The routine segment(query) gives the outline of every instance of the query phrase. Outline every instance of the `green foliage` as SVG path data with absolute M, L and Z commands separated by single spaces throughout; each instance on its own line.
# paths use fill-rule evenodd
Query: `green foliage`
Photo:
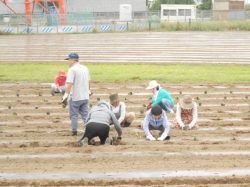
M 173 83 L 186 82 L 198 83 L 202 82 L 217 83 L 250 83 L 250 66 L 244 65 L 227 64 L 226 66 L 223 64 L 156 64 L 128 64 L 112 63 L 112 65 L 103 63 L 99 64 L 84 63 L 89 69 L 92 81 L 113 82 L 117 81 L 118 82 L 129 81 L 138 82 L 151 80 L 166 81 Z M 42 64 L 36 63 L 16 64 L 14 65 L 9 63 L 5 64 L 1 63 L 0 66 L 1 71 L 0 74 L 0 82 L 51 82 L 54 80 L 54 76 L 58 73 L 58 69 L 63 69 L 67 72 L 68 67 L 67 63 L 63 64 L 53 63 L 46 63 Z M 139 77 L 135 81 L 135 75 Z M 210 76 L 215 74 L 217 76 Z M 158 73 L 151 73 L 156 72 Z
M 161 4 L 195 4 L 194 0 L 156 0 L 155 2 L 150 9 L 151 10 L 161 10 Z
M 212 0 L 202 0 L 202 3 L 199 5 L 197 7 L 198 10 L 211 10 L 212 8 Z

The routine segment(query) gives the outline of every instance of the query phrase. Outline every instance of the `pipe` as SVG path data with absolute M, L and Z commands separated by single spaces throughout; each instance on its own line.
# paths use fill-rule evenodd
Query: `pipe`
M 62 25 L 65 25 L 66 24 L 65 13 L 65 9 L 64 0 L 58 0 L 60 12 L 61 17 L 61 21 Z
M 25 0 L 26 14 L 26 25 L 30 26 L 31 24 L 31 13 L 30 0 Z

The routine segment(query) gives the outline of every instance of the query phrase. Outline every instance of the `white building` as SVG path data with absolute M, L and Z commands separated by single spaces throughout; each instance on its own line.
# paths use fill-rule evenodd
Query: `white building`
M 196 5 L 189 5 L 171 4 L 162 4 L 161 7 L 161 22 L 177 22 L 175 21 L 184 22 L 188 22 L 191 17 L 191 21 L 192 20 L 196 18 Z

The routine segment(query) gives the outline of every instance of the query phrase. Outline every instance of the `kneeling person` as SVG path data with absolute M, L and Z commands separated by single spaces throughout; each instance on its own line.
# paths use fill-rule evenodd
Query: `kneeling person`
M 113 94 L 111 94 L 109 98 L 110 98 L 110 107 L 111 111 L 113 111 L 120 125 L 120 126 L 124 127 L 128 127 L 132 123 L 135 118 L 135 113 L 133 112 L 126 113 L 126 108 L 125 103 L 120 101 L 117 93 Z
M 109 132 L 110 128 L 109 121 L 112 120 L 114 124 L 114 126 L 118 134 L 118 137 L 121 137 L 122 133 L 122 130 L 113 112 L 111 111 L 110 111 L 108 102 L 107 102 L 103 100 L 98 103 L 98 106 L 93 107 L 93 109 L 89 112 L 86 124 L 85 131 L 84 135 L 82 137 L 78 142 L 78 146 L 83 146 L 84 143 L 89 143 L 94 137 L 98 136 L 101 144 L 105 144 L 107 138 L 109 138 Z
M 151 133 L 150 130 L 159 130 L 160 132 L 160 136 L 157 140 L 163 141 L 161 140 L 166 140 L 170 139 L 170 136 L 168 136 L 170 129 L 170 125 L 167 118 L 165 111 L 159 105 L 155 105 L 157 106 L 154 106 L 146 112 L 146 115 L 143 122 L 143 128 L 147 138 L 148 139 L 153 141 L 156 140 Z
M 67 76 L 64 70 L 60 70 L 58 74 L 59 75 L 55 77 L 54 83 L 51 84 L 51 94 L 54 95 L 54 93 L 64 93 L 66 90 L 66 82 Z

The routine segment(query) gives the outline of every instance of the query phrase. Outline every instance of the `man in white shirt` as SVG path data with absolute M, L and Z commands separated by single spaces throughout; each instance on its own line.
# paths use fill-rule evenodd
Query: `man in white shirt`
M 111 106 L 110 107 L 111 111 L 113 111 L 121 127 L 128 127 L 132 123 L 135 118 L 135 113 L 133 112 L 126 113 L 126 108 L 125 103 L 120 101 L 117 93 L 109 95 L 110 101 Z
M 80 64 L 79 61 L 79 57 L 77 53 L 72 53 L 64 60 L 68 60 L 68 63 L 70 68 L 68 71 L 66 83 L 67 83 L 67 88 L 63 97 L 62 103 L 65 100 L 70 96 L 69 103 L 69 108 L 72 130 L 72 136 L 76 136 L 77 134 L 78 122 L 78 116 L 80 113 L 85 125 L 88 114 L 88 104 L 90 89 L 90 76 L 89 71 L 87 67 Z

